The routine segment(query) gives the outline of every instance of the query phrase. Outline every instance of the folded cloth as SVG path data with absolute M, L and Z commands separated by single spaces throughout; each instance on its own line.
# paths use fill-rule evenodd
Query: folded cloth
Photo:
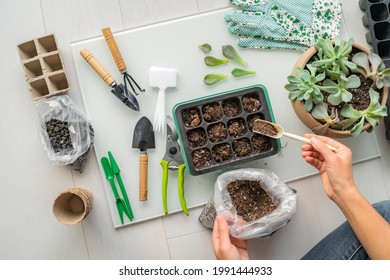
M 303 51 L 312 46 L 317 42 L 319 38 L 334 38 L 339 37 L 341 20 L 341 3 L 337 0 L 233 0 L 229 0 L 235 5 L 239 6 L 243 10 L 235 11 L 230 11 L 225 14 L 225 19 L 228 23 L 227 27 L 230 32 L 239 36 L 238 42 L 238 46 L 242 47 L 259 48 L 281 48 L 302 50 Z

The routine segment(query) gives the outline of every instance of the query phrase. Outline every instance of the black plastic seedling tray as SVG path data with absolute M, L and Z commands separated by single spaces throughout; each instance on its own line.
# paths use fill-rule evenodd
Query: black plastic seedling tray
M 390 0 L 359 0 L 359 5 L 362 10 L 366 12 L 362 19 L 363 23 L 369 30 L 366 35 L 366 39 L 368 43 L 372 45 L 372 50 L 380 56 L 383 60 L 386 66 L 386 67 L 390 67 L 390 14 Z
M 277 154 L 280 150 L 280 141 L 268 137 L 253 133 L 251 129 L 253 121 L 259 118 L 269 121 L 275 122 L 271 106 L 266 88 L 262 84 L 233 90 L 197 99 L 187 101 L 177 104 L 173 109 L 174 120 L 177 127 L 185 162 L 189 173 L 193 175 L 199 175 L 243 163 Z

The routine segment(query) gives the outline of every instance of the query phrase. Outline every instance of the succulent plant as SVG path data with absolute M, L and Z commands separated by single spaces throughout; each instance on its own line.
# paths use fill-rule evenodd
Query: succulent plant
M 353 47 L 353 39 L 349 39 L 346 43 L 338 38 L 333 42 L 329 39 L 320 39 L 315 46 L 317 53 L 309 60 L 304 69 L 298 67 L 295 74 L 288 76 L 288 83 L 284 86 L 289 92 L 289 100 L 303 100 L 305 109 L 313 117 L 318 120 L 321 124 L 316 127 L 312 128 L 313 132 L 323 135 L 327 134 L 327 130 L 330 128 L 337 130 L 348 130 L 352 136 L 356 136 L 360 134 L 365 124 L 368 123 L 372 126 L 367 131 L 371 131 L 378 123 L 380 119 L 387 115 L 387 107 L 381 105 L 380 98 L 380 93 L 375 90 L 383 88 L 385 86 L 390 86 L 390 69 L 386 69 L 380 57 L 376 54 L 356 53 L 351 54 Z M 370 100 L 370 104 L 356 109 L 352 106 L 353 92 L 357 94 L 368 88 L 365 79 L 370 79 L 374 81 L 368 93 Z M 364 102 L 359 102 L 361 107 Z M 357 89 L 353 91 L 350 89 Z
M 311 114 L 314 118 L 322 122 L 323 122 L 323 124 L 317 127 L 313 128 L 313 132 L 317 134 L 323 135 L 326 134 L 328 127 L 337 128 L 340 126 L 340 119 L 339 119 L 337 111 L 333 108 L 331 108 L 331 112 L 329 115 L 328 110 L 328 105 L 324 103 L 321 103 L 317 105 L 312 109 Z
M 321 67 L 325 71 L 327 76 L 334 80 L 335 80 L 341 75 L 347 76 L 349 74 L 349 70 L 353 70 L 357 68 L 356 64 L 348 60 L 349 55 L 352 50 L 353 38 L 349 39 L 347 42 L 343 41 L 339 38 L 335 39 L 334 45 L 330 39 L 325 39 L 321 38 L 315 46 L 318 51 L 317 60 L 311 64 L 315 67 Z
M 299 68 L 296 69 L 296 75 L 289 75 L 287 79 L 288 79 L 289 83 L 285 85 L 285 89 L 286 89 L 290 92 L 289 95 L 290 100 L 296 100 L 294 99 L 305 101 L 305 108 L 308 112 L 312 110 L 314 104 L 320 104 L 323 100 L 323 96 L 321 93 L 321 86 L 317 84 L 319 82 L 325 79 L 325 74 L 323 73 L 316 75 L 316 68 L 310 65 L 307 65 L 308 70 Z
M 384 86 L 390 87 L 390 69 L 385 69 L 385 66 L 381 58 L 377 54 L 373 53 L 368 54 L 363 52 L 359 52 L 353 56 L 352 61 L 359 67 L 354 71 L 364 75 L 365 77 L 372 78 L 374 81 L 376 88 L 380 89 Z
M 347 90 L 357 88 L 361 85 L 360 79 L 356 75 L 352 75 L 344 79 L 340 77 L 337 79 L 337 83 L 327 78 L 323 83 L 322 90 L 330 94 L 327 99 L 330 104 L 336 106 L 343 102 L 347 102 L 351 101 L 352 97 L 352 93 Z
M 382 106 L 379 102 L 379 93 L 372 88 L 371 87 L 369 91 L 370 99 L 370 103 L 366 110 L 359 111 L 355 109 L 349 104 L 345 104 L 342 109 L 340 113 L 346 119 L 341 122 L 343 129 L 348 129 L 352 126 L 351 133 L 352 136 L 356 136 L 360 134 L 364 125 L 366 120 L 372 127 L 376 126 L 381 118 L 387 115 L 387 106 Z

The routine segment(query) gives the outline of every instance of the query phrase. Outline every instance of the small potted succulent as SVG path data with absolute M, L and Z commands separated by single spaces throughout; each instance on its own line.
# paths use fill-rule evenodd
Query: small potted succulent
M 346 41 L 338 39 L 331 41 L 327 39 L 322 39 L 303 54 L 294 66 L 292 74 L 288 76 L 288 83 L 284 86 L 289 92 L 289 98 L 296 113 L 300 120 L 315 133 L 332 137 L 343 137 L 356 136 L 365 131 L 370 132 L 387 113 L 386 103 L 388 95 L 388 86 L 390 86 L 390 69 L 386 69 L 382 60 L 377 54 L 371 53 L 360 45 L 353 43 L 353 38 Z

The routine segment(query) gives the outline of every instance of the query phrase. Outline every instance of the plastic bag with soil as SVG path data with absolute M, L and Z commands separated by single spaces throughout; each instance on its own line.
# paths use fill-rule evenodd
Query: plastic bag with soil
M 69 165 L 72 169 L 82 173 L 86 163 L 88 154 L 94 143 L 94 133 L 93 128 L 84 113 L 79 110 L 76 105 L 69 96 L 64 95 L 62 96 L 57 96 L 41 101 L 38 106 L 39 132 L 43 147 L 46 152 L 49 159 L 54 165 L 64 166 Z
M 214 186 L 214 205 L 217 214 L 223 216 L 228 222 L 231 235 L 239 239 L 247 239 L 267 237 L 289 222 L 296 210 L 296 191 L 290 188 L 276 176 L 273 172 L 263 169 L 244 168 L 224 173 L 218 177 Z

